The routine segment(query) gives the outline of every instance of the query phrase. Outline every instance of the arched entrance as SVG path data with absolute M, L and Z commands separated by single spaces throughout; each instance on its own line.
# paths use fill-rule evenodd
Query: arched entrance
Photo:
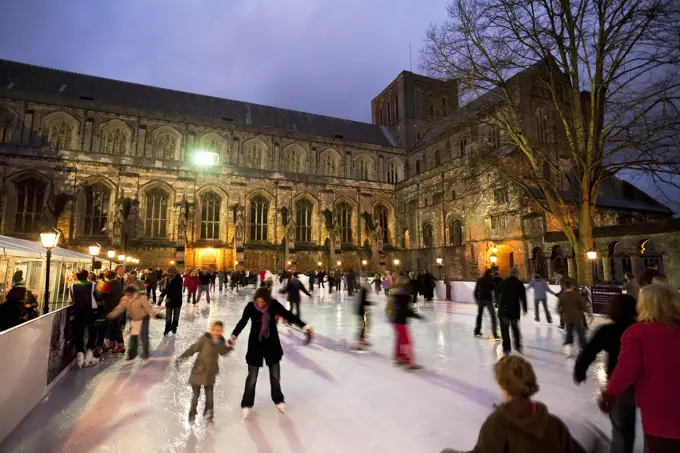
M 215 256 L 212 252 L 207 252 L 202 258 L 201 264 L 201 268 L 204 269 L 208 269 L 212 271 L 218 270 L 217 269 L 217 260 Z
M 532 279 L 535 274 L 539 275 L 544 279 L 548 279 L 548 275 L 547 260 L 544 254 L 542 249 L 540 247 L 535 247 L 532 251 L 531 266 L 532 276 L 531 274 Z

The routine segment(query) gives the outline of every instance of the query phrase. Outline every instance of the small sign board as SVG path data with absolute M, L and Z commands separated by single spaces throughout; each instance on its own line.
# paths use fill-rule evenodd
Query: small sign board
M 610 299 L 623 293 L 620 287 L 612 285 L 594 285 L 590 287 L 590 296 L 592 308 L 594 314 L 605 314 Z

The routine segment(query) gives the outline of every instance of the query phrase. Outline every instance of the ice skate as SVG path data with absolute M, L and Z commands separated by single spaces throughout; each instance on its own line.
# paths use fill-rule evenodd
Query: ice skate
M 364 349 L 364 345 L 359 341 L 354 341 L 351 346 L 351 350 L 357 352 L 362 352 Z
M 242 408 L 242 416 L 243 420 L 247 419 L 249 417 L 251 410 L 250 408 L 244 408 L 246 407 Z
M 92 350 L 90 349 L 89 348 L 86 352 L 85 357 L 85 361 L 84 365 L 86 366 L 90 366 L 95 365 L 99 363 L 99 358 L 95 357 Z
M 77 355 L 77 366 L 80 368 L 82 368 L 84 364 L 85 360 L 84 354 L 82 352 L 78 352 Z
M 209 424 L 213 423 L 213 415 L 214 415 L 212 410 L 208 410 L 204 415 L 204 421 Z
M 276 408 L 282 413 L 285 413 L 285 403 L 278 403 L 280 404 L 276 404 Z
M 572 345 L 566 344 L 563 346 L 563 350 L 565 357 L 565 358 L 569 358 L 573 356 Z
M 413 364 L 406 367 L 406 370 L 410 372 L 416 372 L 422 370 L 422 366 L 415 364 Z

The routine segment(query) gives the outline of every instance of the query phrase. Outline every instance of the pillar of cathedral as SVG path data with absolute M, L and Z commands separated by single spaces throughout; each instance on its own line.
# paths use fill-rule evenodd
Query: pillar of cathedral
M 611 263 L 609 257 L 601 257 L 602 266 L 603 274 L 603 278 L 604 282 L 611 282 L 612 280 L 612 274 Z

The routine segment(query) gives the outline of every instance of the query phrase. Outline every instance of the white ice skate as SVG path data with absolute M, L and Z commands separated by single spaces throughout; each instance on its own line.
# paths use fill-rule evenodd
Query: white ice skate
M 573 356 L 572 347 L 572 345 L 566 344 L 563 347 L 565 358 L 569 358 Z
M 285 413 L 285 403 L 280 403 L 276 405 L 276 407 L 281 413 Z
M 250 414 L 251 409 L 249 408 L 244 408 L 246 407 L 242 408 L 242 416 L 244 420 L 248 418 Z
M 84 364 L 85 360 L 84 354 L 82 352 L 78 352 L 77 355 L 77 366 L 80 368 L 82 368 Z
M 94 357 L 93 352 L 90 348 L 86 352 L 85 357 L 85 361 L 84 365 L 86 366 L 90 366 L 98 364 L 100 360 L 99 358 Z

